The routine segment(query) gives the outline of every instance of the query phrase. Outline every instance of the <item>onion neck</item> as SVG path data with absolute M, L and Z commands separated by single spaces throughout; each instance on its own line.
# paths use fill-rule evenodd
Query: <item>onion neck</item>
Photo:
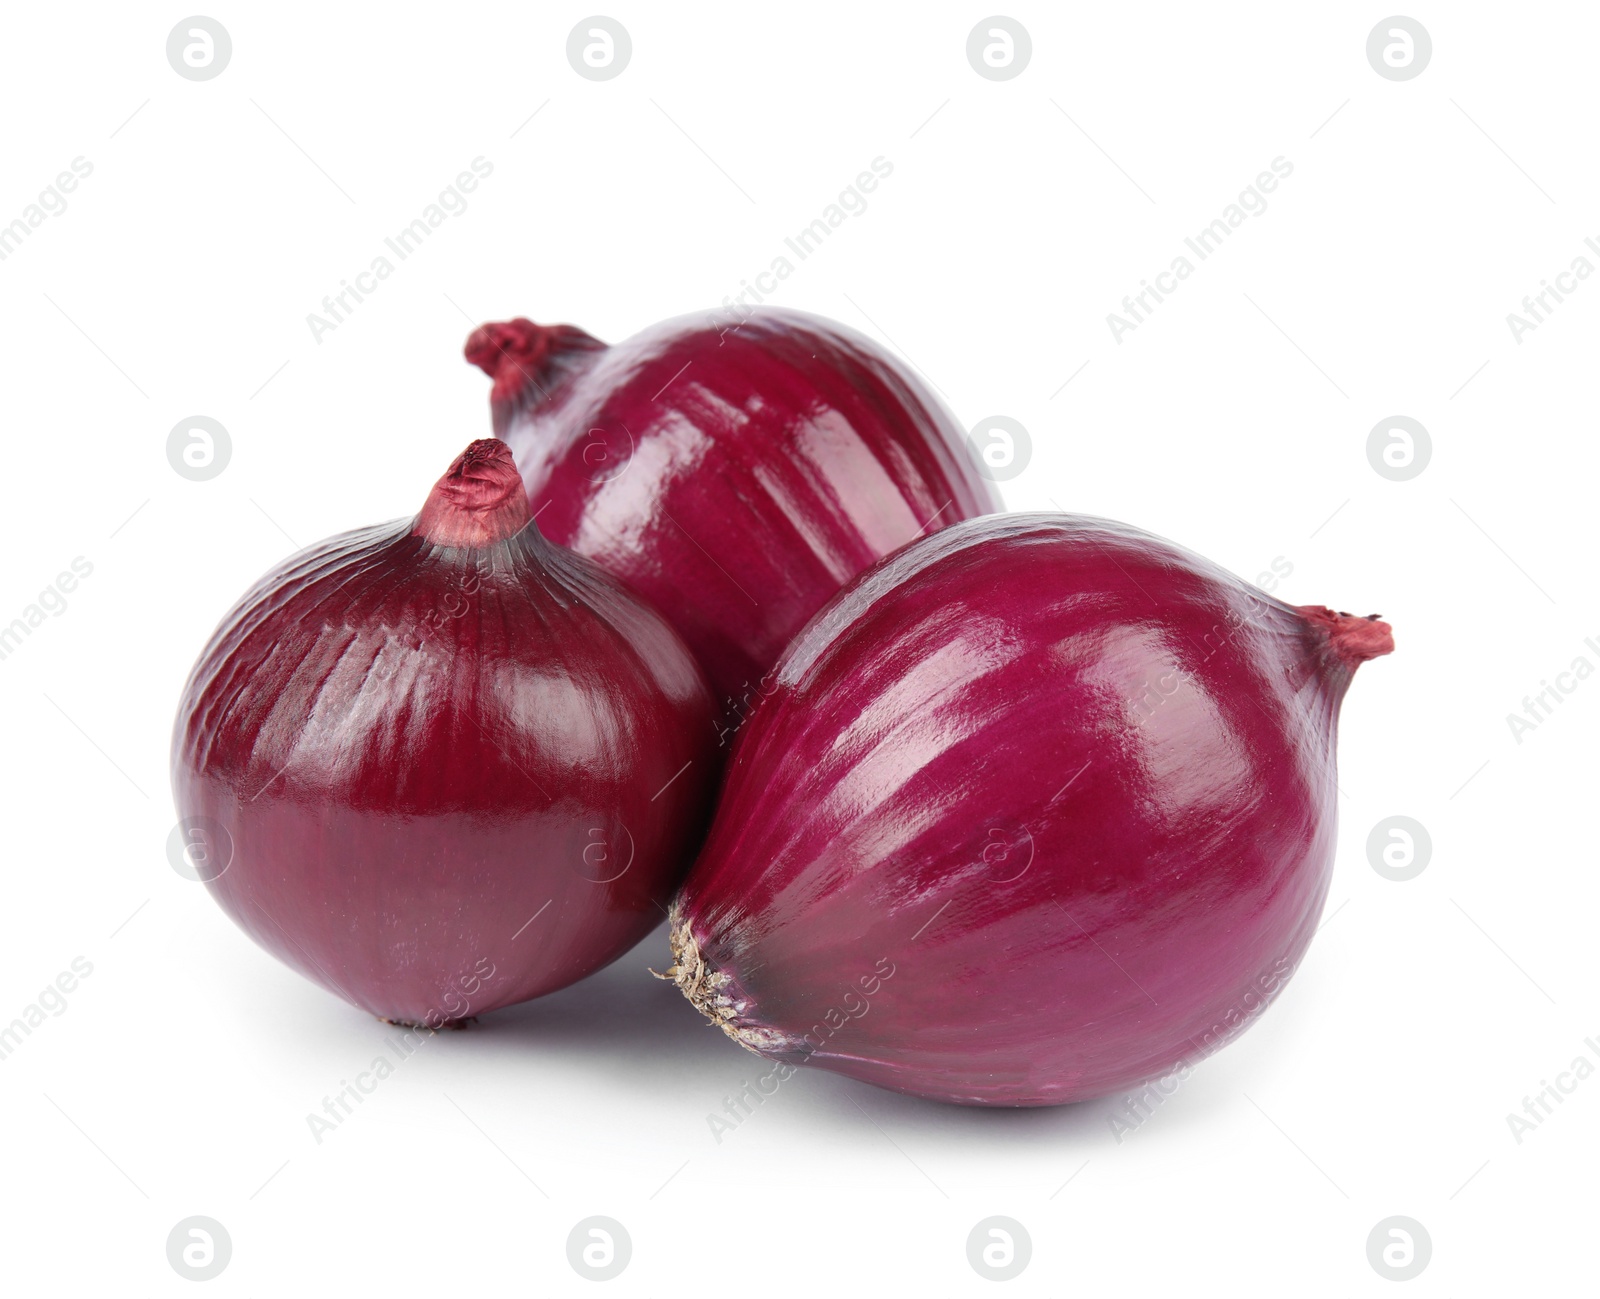
M 530 523 L 531 517 L 524 485 L 508 446 L 496 438 L 487 438 L 472 442 L 435 484 L 414 523 L 412 533 L 436 546 L 456 548 L 488 546 L 515 535 Z
M 491 405 L 497 433 L 503 433 L 514 416 L 550 402 L 562 381 L 586 368 L 607 345 L 577 327 L 563 324 L 543 326 L 522 317 L 506 321 L 483 324 L 470 335 L 464 347 L 464 356 L 492 378 Z
M 1320 661 L 1324 677 L 1331 687 L 1335 698 L 1341 697 L 1358 667 L 1366 661 L 1392 653 L 1394 648 L 1392 628 L 1377 615 L 1359 616 L 1333 610 L 1325 606 L 1296 606 L 1297 611 L 1309 626 L 1320 648 Z

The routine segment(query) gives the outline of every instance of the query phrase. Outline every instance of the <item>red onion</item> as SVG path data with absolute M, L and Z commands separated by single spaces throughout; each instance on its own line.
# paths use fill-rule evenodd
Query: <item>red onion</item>
M 848 578 L 924 532 L 1000 508 L 994 488 L 978 471 L 952 416 L 913 374 L 866 339 L 832 322 L 795 312 L 759 308 L 735 327 L 688 317 L 665 322 L 610 348 L 573 326 L 539 326 L 525 319 L 481 326 L 466 343 L 466 356 L 492 376 L 493 429 L 513 447 L 543 534 L 624 578 L 666 614 L 696 653 L 726 709 L 741 716 L 759 695 L 765 674 L 794 633 Z
M 1281 988 L 1307 948 L 1327 889 L 1335 841 L 1334 736 L 1340 703 L 1358 663 L 1392 650 L 1390 627 L 1374 619 L 1278 602 L 1206 561 L 1135 529 L 1096 519 L 1035 513 L 968 521 L 905 549 L 853 582 L 813 619 L 775 667 L 773 687 L 739 737 L 710 837 L 674 906 L 672 975 L 692 1002 L 739 1043 L 772 1060 L 809 1063 L 902 1092 L 975 1105 L 1047 1105 L 1093 1097 L 1191 1064 L 1240 1030 Z
M 434 488 L 418 517 L 345 533 L 299 553 L 263 578 L 222 622 L 190 676 L 178 713 L 172 756 L 174 794 L 189 835 L 204 846 L 209 890 L 235 922 L 276 957 L 347 1000 L 388 1020 L 437 1026 L 562 988 L 615 959 L 656 925 L 701 836 L 717 768 L 713 700 L 691 654 L 663 619 L 600 567 L 548 543 L 534 525 L 508 448 L 491 438 L 473 443 Z

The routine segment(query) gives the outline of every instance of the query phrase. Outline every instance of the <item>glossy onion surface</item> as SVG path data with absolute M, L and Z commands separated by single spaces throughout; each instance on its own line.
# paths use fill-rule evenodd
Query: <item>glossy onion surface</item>
M 524 320 L 482 326 L 468 341 L 466 355 L 493 377 L 494 430 L 512 446 L 542 533 L 623 577 L 669 617 L 703 664 L 725 710 L 740 718 L 763 689 L 763 676 L 805 621 L 852 576 L 922 533 L 1001 508 L 993 486 L 977 470 L 953 417 L 910 371 L 865 338 L 830 321 L 791 311 L 757 309 L 737 327 L 691 317 L 670 320 L 610 348 L 571 326 L 543 327 Z
M 702 835 L 718 759 L 711 695 L 688 650 L 663 619 L 597 565 L 549 544 L 532 524 L 508 451 L 487 439 L 457 461 L 418 517 L 343 534 L 301 552 L 264 577 L 223 620 L 189 678 L 175 728 L 172 769 L 176 803 L 211 893 L 231 917 L 270 953 L 348 1001 L 386 1019 L 437 1026 L 564 987 L 619 956 L 657 924 Z
M 776 666 L 774 686 L 739 735 L 713 829 L 675 907 L 673 977 L 697 1006 L 742 1044 L 772 1059 L 810 1063 L 898 1091 L 971 1104 L 1044 1105 L 1084 1099 L 1160 1076 L 1206 1055 L 1242 1029 L 1281 989 L 1308 946 L 1328 885 L 1335 839 L 1334 733 L 1340 703 L 1357 663 L 1393 648 L 1387 624 L 1319 608 L 1286 606 L 1198 557 L 1122 524 L 1063 515 L 1009 515 L 964 522 L 908 548 L 854 581 L 807 626 Z

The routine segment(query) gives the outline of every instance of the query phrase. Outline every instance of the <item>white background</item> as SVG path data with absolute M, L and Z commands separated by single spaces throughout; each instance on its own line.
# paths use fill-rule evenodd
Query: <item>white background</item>
M 647 4 L 608 9 L 632 34 L 632 63 L 611 82 L 580 79 L 564 56 L 577 7 L 221 6 L 233 60 L 214 81 L 180 79 L 164 56 L 177 8 L 8 6 L 0 51 L 0 222 L 10 221 L 80 155 L 94 172 L 0 267 L 5 562 L 0 624 L 20 615 L 77 555 L 94 571 L 0 667 L 7 846 L 0 1024 L 81 956 L 94 972 L 0 1067 L 6 1126 L 4 1272 L 8 1292 L 192 1293 L 165 1259 L 168 1231 L 194 1213 L 223 1223 L 234 1254 L 208 1293 L 593 1293 L 566 1260 L 567 1232 L 591 1213 L 624 1223 L 634 1257 L 607 1292 L 990 1292 L 965 1258 L 968 1231 L 993 1213 L 1021 1221 L 1034 1245 L 1016 1294 L 1146 1293 L 1201 1284 L 1244 1294 L 1389 1294 L 1365 1253 L 1373 1225 L 1398 1213 L 1424 1224 L 1434 1252 L 1411 1294 L 1549 1294 L 1589 1278 L 1600 1077 L 1586 1080 L 1519 1144 L 1505 1117 L 1597 1042 L 1593 730 L 1600 680 L 1588 680 L 1519 744 L 1505 719 L 1600 637 L 1593 581 L 1597 282 L 1588 281 L 1519 344 L 1505 318 L 1600 235 L 1592 5 L 1438 6 L 1412 12 L 1432 33 L 1432 63 L 1413 81 L 1386 81 L 1366 62 L 1366 37 L 1385 9 L 1353 5 L 1013 6 L 1034 54 L 1012 81 L 977 76 L 964 51 L 981 6 Z M 1286 995 L 1120 1143 L 1107 1122 L 1116 1098 L 1043 1112 L 985 1112 L 930 1105 L 809 1070 L 718 1144 L 706 1119 L 758 1066 L 643 970 L 665 959 L 660 935 L 585 984 L 430 1042 L 319 1146 L 305 1117 L 369 1062 L 386 1030 L 261 953 L 167 863 L 169 726 L 182 680 L 213 624 L 253 579 L 301 543 L 414 510 L 452 456 L 487 428 L 487 380 L 459 357 L 471 325 L 516 314 L 577 323 L 609 341 L 734 293 L 880 154 L 894 173 L 776 296 L 860 329 L 921 367 L 965 424 L 1003 413 L 1028 427 L 1035 450 L 1006 503 L 1125 518 L 1252 577 L 1280 557 L 1294 568 L 1277 595 L 1390 618 L 1398 651 L 1362 669 L 1343 714 L 1341 843 L 1326 925 Z M 314 341 L 305 319 L 479 155 L 494 171 L 456 216 L 334 332 Z M 1106 316 L 1280 155 L 1293 176 L 1137 330 L 1114 341 Z M 195 413 L 222 421 L 234 445 L 226 471 L 196 484 L 168 467 L 167 432 Z M 1367 462 L 1368 431 L 1396 413 L 1427 426 L 1434 455 L 1419 477 L 1389 482 Z M 1403 884 L 1368 864 L 1368 831 L 1397 813 L 1427 826 L 1432 860 Z

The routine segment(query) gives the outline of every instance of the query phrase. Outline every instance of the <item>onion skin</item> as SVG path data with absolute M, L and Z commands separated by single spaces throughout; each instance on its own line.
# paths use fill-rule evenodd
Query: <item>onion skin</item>
M 231 838 L 232 862 L 206 885 L 227 914 L 270 953 L 351 1003 L 388 1020 L 436 1027 L 562 988 L 618 957 L 656 926 L 702 835 L 719 764 L 712 697 L 697 664 L 664 620 L 600 567 L 549 544 L 529 522 L 526 498 L 506 447 L 485 439 L 457 460 L 416 518 L 345 533 L 299 553 L 262 578 L 223 621 L 195 667 L 179 704 L 171 771 L 180 817 L 210 817 Z
M 905 549 L 847 586 L 803 631 L 774 669 L 774 686 L 738 737 L 712 832 L 674 907 L 672 976 L 695 1004 L 739 1043 L 771 1059 L 809 1063 L 897 1091 L 971 1105 L 1041 1106 L 1086 1099 L 1160 1077 L 1209 1053 L 1243 1028 L 1284 984 L 1309 945 L 1328 887 L 1335 841 L 1334 725 L 1356 665 L 1393 648 L 1387 624 L 1315 607 L 1295 609 L 1148 533 L 1103 520 L 1036 513 L 965 522 Z
M 761 694 L 764 675 L 796 632 L 849 578 L 925 532 L 1000 509 L 999 496 L 973 463 L 956 420 L 916 376 L 865 338 L 835 323 L 802 313 L 762 308 L 731 328 L 695 316 L 669 320 L 610 348 L 571 326 L 540 326 L 524 319 L 482 326 L 467 340 L 466 355 L 495 379 L 491 402 L 495 432 L 513 448 L 543 534 L 624 578 L 668 616 L 705 668 L 726 711 L 740 718 Z

